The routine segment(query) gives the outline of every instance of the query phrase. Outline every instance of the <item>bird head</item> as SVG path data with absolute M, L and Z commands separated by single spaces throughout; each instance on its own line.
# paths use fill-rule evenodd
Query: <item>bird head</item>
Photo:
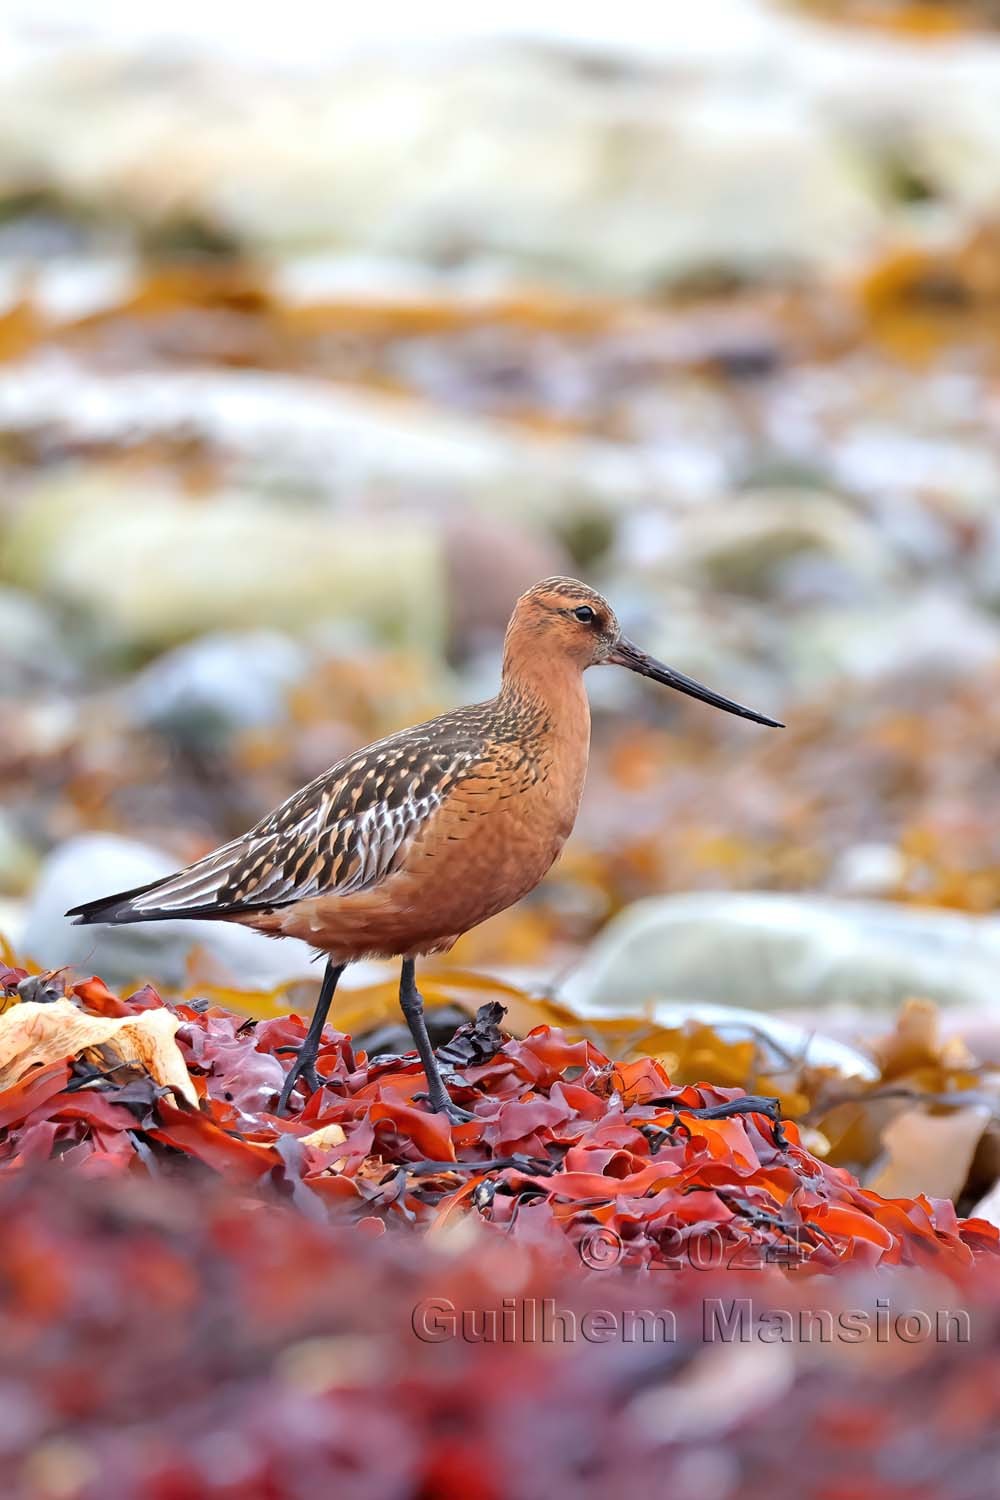
M 505 646 L 505 670 L 510 670 L 521 653 L 552 655 L 556 652 L 576 664 L 582 670 L 595 665 L 617 665 L 730 713 L 770 727 L 784 727 L 778 722 L 720 695 L 646 653 L 623 634 L 614 611 L 606 599 L 585 584 L 570 578 L 552 577 L 537 584 L 519 598 L 509 625 Z

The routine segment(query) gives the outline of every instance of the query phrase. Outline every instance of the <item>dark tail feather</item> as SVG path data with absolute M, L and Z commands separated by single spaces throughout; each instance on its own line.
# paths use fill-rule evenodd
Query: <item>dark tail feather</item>
M 163 908 L 147 907 L 137 911 L 132 903 L 135 898 L 155 890 L 173 877 L 164 877 L 127 891 L 81 904 L 67 911 L 65 916 L 73 918 L 73 925 L 109 924 L 116 925 L 151 921 L 225 916 L 232 908 L 221 908 L 217 905 Z
M 184 868 L 132 889 L 78 905 L 66 913 L 79 925 L 116 924 L 199 918 L 224 918 L 271 909 L 295 899 L 294 895 L 283 901 L 232 899 L 231 894 L 233 877 L 245 853 L 246 840 L 236 840 Z

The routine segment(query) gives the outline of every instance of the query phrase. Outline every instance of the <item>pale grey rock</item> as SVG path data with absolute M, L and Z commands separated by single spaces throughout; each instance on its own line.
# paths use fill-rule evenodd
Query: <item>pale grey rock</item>
M 782 569 L 801 557 L 820 558 L 855 576 L 861 589 L 885 585 L 892 578 L 894 562 L 870 524 L 846 503 L 831 495 L 791 489 L 778 491 L 748 492 L 732 497 L 727 504 L 690 514 L 676 529 L 667 571 L 684 581 L 699 575 L 711 586 L 766 596 L 771 595 Z
M 788 632 L 787 651 L 793 677 L 804 687 L 810 688 L 842 677 L 865 685 L 891 676 L 938 677 L 948 681 L 981 673 L 1000 663 L 1000 621 L 950 588 L 929 586 L 904 596 L 890 596 L 863 608 L 820 610 L 796 620 L 795 629 Z
M 187 957 L 195 946 L 206 951 L 219 971 L 239 987 L 262 990 L 293 979 L 318 975 L 311 948 L 293 938 L 275 941 L 229 922 L 173 921 L 116 926 L 76 926 L 64 914 L 68 908 L 88 900 L 138 886 L 178 868 L 175 859 L 149 845 L 107 834 L 84 834 L 71 839 L 54 851 L 42 868 L 17 939 L 21 954 L 48 968 L 66 965 L 99 973 L 111 983 L 128 984 L 139 980 L 178 986 L 185 978 Z
M 884 843 L 870 842 L 853 845 L 839 856 L 830 875 L 829 888 L 835 894 L 852 897 L 875 897 L 887 895 L 898 889 L 906 873 L 906 860 L 898 847 Z
M 946 399 L 949 393 L 940 389 L 941 383 L 928 378 L 924 409 L 907 412 L 908 422 L 878 423 L 861 414 L 839 438 L 829 457 L 834 475 L 845 488 L 863 493 L 874 488 L 894 496 L 925 492 L 941 497 L 949 513 L 973 521 L 992 514 L 1000 489 L 1000 458 L 984 437 L 961 421 L 979 401 L 979 392 L 973 381 L 962 392 L 962 412 L 947 412 Z M 957 434 L 924 431 L 920 422 L 941 424 L 943 408 L 958 430 Z M 905 507 L 910 525 L 921 524 L 920 512 L 911 504 Z
M 985 539 L 972 563 L 971 578 L 976 595 L 995 613 L 1000 614 L 1000 518 L 995 513 L 989 522 Z M 997 500 L 994 495 L 994 507 Z
M 862 1009 L 890 1014 L 908 996 L 925 997 L 944 1006 L 964 1005 L 988 1014 L 998 1006 L 997 972 L 1000 965 L 1000 919 L 892 904 L 777 894 L 700 893 L 644 900 L 628 908 L 608 925 L 560 987 L 561 996 L 573 1007 L 599 1006 L 626 1013 L 665 1001 L 736 1006 L 763 1012 L 797 1007 L 829 1017 Z
M 79 670 L 55 621 L 43 603 L 24 590 L 0 587 L 0 697 L 11 697 L 29 693 L 68 687 L 78 678 Z
M 220 740 L 237 731 L 276 725 L 287 717 L 287 692 L 304 676 L 309 664 L 309 651 L 286 635 L 268 631 L 217 632 L 178 647 L 156 658 L 127 685 L 122 694 L 125 710 L 134 722 L 189 743 L 202 744 Z

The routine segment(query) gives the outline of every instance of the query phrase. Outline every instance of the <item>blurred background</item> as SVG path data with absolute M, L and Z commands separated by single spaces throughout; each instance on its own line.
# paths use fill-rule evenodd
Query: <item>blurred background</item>
M 501 632 L 516 594 L 546 573 L 572 572 L 608 593 L 630 635 L 681 670 L 789 724 L 784 732 L 761 730 L 618 673 L 592 673 L 595 755 L 579 826 L 560 866 L 530 900 L 461 940 L 450 962 L 626 1006 L 655 996 L 798 1011 L 851 1025 L 915 992 L 980 1018 L 995 1004 L 1000 882 L 1000 42 L 993 3 L 703 1 L 698 7 L 506 5 L 502 22 L 450 4 L 364 7 L 128 6 L 121 0 L 8 0 L 0 27 L 0 930 L 27 957 L 167 983 L 210 973 L 249 989 L 310 973 L 307 952 L 222 928 L 70 929 L 61 914 L 71 902 L 137 883 L 208 851 L 358 744 L 496 688 Z

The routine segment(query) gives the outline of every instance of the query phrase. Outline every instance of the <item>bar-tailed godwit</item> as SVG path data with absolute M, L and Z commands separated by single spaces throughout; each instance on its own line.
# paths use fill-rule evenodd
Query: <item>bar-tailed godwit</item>
M 459 936 L 528 894 L 551 868 L 575 822 L 589 759 L 590 715 L 582 674 L 589 666 L 618 665 L 729 712 L 774 728 L 780 724 L 724 698 L 645 654 L 622 634 L 615 614 L 603 596 L 574 579 L 545 579 L 519 598 L 505 636 L 501 690 L 487 702 L 457 709 L 357 750 L 295 794 L 245 834 L 175 874 L 127 892 L 84 903 L 67 914 L 80 923 L 129 923 L 184 918 L 231 920 L 271 935 L 298 937 L 328 956 L 321 992 L 304 1041 L 285 1079 L 278 1106 L 284 1112 L 300 1079 L 311 1092 L 320 1086 L 315 1064 L 326 1019 L 339 978 L 348 963 L 365 957 L 402 958 L 399 999 L 426 1075 L 429 1105 L 457 1122 L 471 1117 L 449 1097 L 430 1041 L 415 980 L 415 958 L 449 950 Z

